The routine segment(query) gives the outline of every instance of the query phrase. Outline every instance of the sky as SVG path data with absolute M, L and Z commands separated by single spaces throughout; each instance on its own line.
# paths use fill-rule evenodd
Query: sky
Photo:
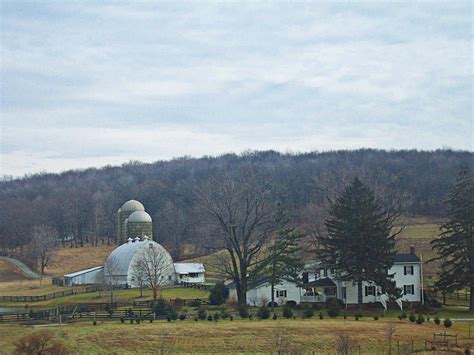
M 473 6 L 473 2 L 285 2 L 235 1 L 231 2 L 193 1 L 174 2 L 116 1 L 39 1 L 1 0 L 1 140 L 0 175 L 21 176 L 25 174 L 121 164 L 131 160 L 149 162 L 183 156 L 198 156 L 268 149 L 292 153 L 362 148 L 431 150 L 441 148 L 473 151 Z

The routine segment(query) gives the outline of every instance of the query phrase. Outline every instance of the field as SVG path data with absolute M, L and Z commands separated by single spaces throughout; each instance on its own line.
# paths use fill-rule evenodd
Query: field
M 307 352 L 312 351 L 328 353 L 334 353 L 338 334 L 348 334 L 356 344 L 352 351 L 358 351 L 358 345 L 363 353 L 384 353 L 387 349 L 387 329 L 389 321 L 381 319 L 377 321 L 371 319 L 359 320 L 280 319 L 276 320 L 221 320 L 217 322 L 187 320 L 171 322 L 157 321 L 153 323 L 129 324 L 121 324 L 117 322 L 99 323 L 95 326 L 89 323 L 70 324 L 60 327 L 47 327 L 57 338 L 61 339 L 73 353 L 141 353 L 202 352 L 206 353 L 279 352 Z M 424 340 L 432 339 L 434 333 L 445 329 L 432 323 L 419 325 L 405 321 L 396 321 L 393 347 L 396 352 L 396 342 L 399 341 L 402 349 L 410 347 L 413 340 L 415 349 L 423 349 Z M 14 349 L 13 343 L 22 336 L 39 330 L 20 326 L 8 326 L 0 325 L 0 352 L 9 353 Z M 454 325 L 448 332 L 452 334 L 456 333 L 460 336 L 467 334 L 467 325 L 459 323 Z

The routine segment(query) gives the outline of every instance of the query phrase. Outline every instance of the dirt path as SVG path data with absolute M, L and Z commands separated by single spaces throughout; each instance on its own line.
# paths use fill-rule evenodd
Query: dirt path
M 5 260 L 15 265 L 22 272 L 24 276 L 29 278 L 36 279 L 40 278 L 41 276 L 29 268 L 26 264 L 19 260 L 13 258 L 5 257 L 0 257 L 0 260 Z

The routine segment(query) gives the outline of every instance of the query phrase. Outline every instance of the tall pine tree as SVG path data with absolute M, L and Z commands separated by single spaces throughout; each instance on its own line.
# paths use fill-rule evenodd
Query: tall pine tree
M 343 280 L 353 281 L 357 283 L 358 291 L 358 307 L 362 307 L 362 282 L 373 282 L 382 287 L 385 292 L 396 295 L 397 291 L 391 275 L 387 275 L 387 271 L 394 264 L 395 244 L 394 236 L 401 231 L 394 231 L 394 224 L 396 215 L 382 208 L 381 204 L 370 189 L 356 177 L 344 190 L 340 196 L 331 204 L 330 216 L 325 223 L 327 233 L 320 236 L 320 243 L 321 247 L 320 256 L 328 263 L 338 269 Z
M 474 178 L 469 168 L 463 168 L 447 200 L 449 221 L 443 224 L 440 228 L 441 233 L 438 238 L 432 241 L 432 247 L 439 255 L 431 260 L 441 260 L 441 264 L 439 269 L 437 285 L 442 291 L 449 292 L 465 288 L 470 288 L 470 312 L 474 314 L 474 239 L 473 235 L 474 223 Z

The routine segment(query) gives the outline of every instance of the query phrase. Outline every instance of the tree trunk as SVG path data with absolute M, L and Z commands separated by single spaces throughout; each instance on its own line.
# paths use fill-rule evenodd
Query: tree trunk
M 242 276 L 240 281 L 239 284 L 235 285 L 237 286 L 238 300 L 239 305 L 247 305 L 247 299 L 246 295 L 247 289 L 247 281 L 246 276 Z
M 158 291 L 156 287 L 154 287 L 153 290 L 153 298 L 155 302 L 157 299 L 157 297 Z
M 140 285 L 140 298 L 144 297 L 143 296 L 143 287 L 144 286 Z
M 358 281 L 357 287 L 358 291 L 358 309 L 360 309 L 362 308 L 363 300 L 362 283 L 362 281 Z
M 474 313 L 474 284 L 472 283 L 471 282 L 470 291 L 470 302 L 469 311 L 470 313 Z
M 272 280 L 271 287 L 271 311 L 273 314 L 274 310 L 274 301 L 275 297 L 274 292 L 274 283 Z

